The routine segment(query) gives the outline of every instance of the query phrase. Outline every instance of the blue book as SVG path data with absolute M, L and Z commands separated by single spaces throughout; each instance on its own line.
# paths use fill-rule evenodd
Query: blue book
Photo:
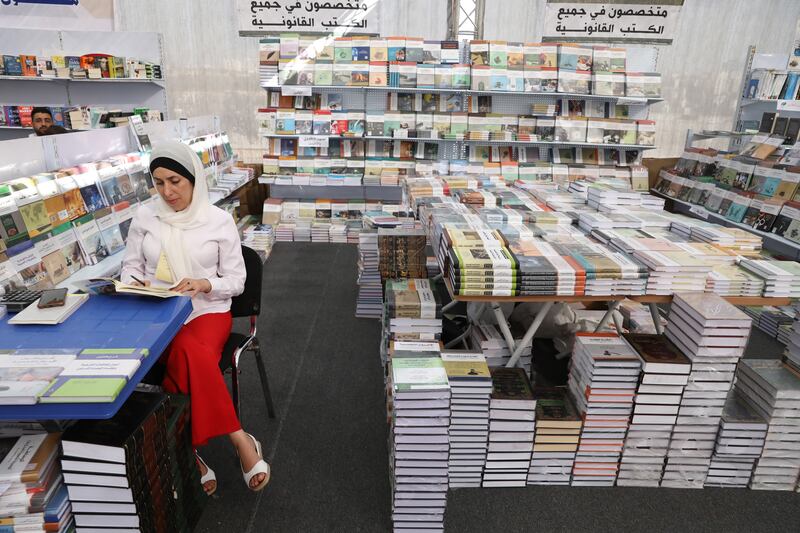
M 22 65 L 19 56 L 9 55 L 3 55 L 3 60 L 5 75 L 12 76 L 22 76 Z
M 780 96 L 780 99 L 793 99 L 797 91 L 798 81 L 798 73 L 790 72 L 788 76 L 787 80 L 784 85 L 783 90 Z
M 44 521 L 50 523 L 56 523 L 60 521 L 70 505 L 66 485 L 62 485 L 56 493 L 52 497 L 46 507 L 44 513 Z

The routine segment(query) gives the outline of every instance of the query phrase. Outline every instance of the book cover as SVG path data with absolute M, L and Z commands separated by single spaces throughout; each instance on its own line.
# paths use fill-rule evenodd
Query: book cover
M 86 403 L 113 402 L 127 382 L 125 378 L 94 377 L 90 378 L 74 377 L 58 377 L 51 382 L 46 390 L 42 392 L 39 399 L 40 403 Z
M 48 231 L 51 227 L 50 218 L 48 214 L 43 200 L 39 200 L 19 207 L 19 211 L 29 235 L 32 238 Z

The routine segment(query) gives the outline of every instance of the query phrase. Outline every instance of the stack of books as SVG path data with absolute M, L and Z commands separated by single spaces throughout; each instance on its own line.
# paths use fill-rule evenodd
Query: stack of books
M 378 268 L 378 234 L 376 230 L 360 232 L 358 246 L 359 254 L 357 282 L 359 286 L 356 311 L 356 316 L 366 318 L 380 318 L 383 307 L 383 291 L 380 274 Z
M 682 291 L 697 291 L 701 292 L 705 289 L 706 279 L 712 267 L 707 263 L 685 252 L 658 252 L 646 250 L 639 250 L 634 252 L 633 256 L 647 266 L 650 271 L 647 287 L 647 294 L 654 295 L 668 295 Z
M 188 421 L 178 423 L 188 409 L 188 401 L 171 413 L 175 419 L 168 431 L 168 399 L 164 394 L 135 392 L 114 417 L 108 420 L 81 420 L 63 434 L 62 444 L 63 452 L 62 466 L 76 525 L 80 527 L 105 529 L 122 528 L 145 530 L 191 530 L 202 512 L 201 488 L 192 448 Z
M 709 273 L 706 282 L 705 290 L 723 296 L 749 296 L 758 297 L 763 294 L 765 284 L 763 279 L 751 273 L 736 265 L 717 265 Z
M 548 242 L 522 238 L 508 239 L 508 250 L 512 253 L 518 264 L 518 286 L 520 295 L 570 295 L 583 294 L 586 286 L 586 271 L 560 254 Z M 503 234 L 507 234 L 506 230 L 502 230 Z
M 756 252 L 761 249 L 762 243 L 761 237 L 747 231 L 741 229 L 718 226 L 696 226 L 692 228 L 691 233 L 692 240 L 714 244 L 722 248 L 743 253 L 749 253 Z
M 743 258 L 740 262 L 740 266 L 747 271 L 763 279 L 765 284 L 764 293 L 764 297 L 787 297 L 796 298 L 800 297 L 800 264 L 794 261 L 784 261 L 761 259 L 749 259 Z
M 296 242 L 311 242 L 311 222 L 304 220 L 298 220 L 295 224 L 293 231 L 293 240 Z
M 778 338 L 782 326 L 791 325 L 795 320 L 793 308 L 789 306 L 782 308 L 771 306 L 764 306 L 758 318 L 756 325 L 760 329 L 774 338 Z
M 661 481 L 670 440 L 675 424 L 682 394 L 690 373 L 691 363 L 668 339 L 661 335 L 628 333 L 623 336 L 637 351 L 643 362 L 641 380 L 637 390 L 633 417 L 625 442 L 617 485 L 622 486 L 635 486 L 658 487 Z
M 795 319 L 790 327 L 786 341 L 786 348 L 783 355 L 784 362 L 792 369 L 800 372 L 800 303 L 797 303 L 793 306 Z
M 800 412 L 797 406 L 800 399 L 800 378 L 794 370 L 777 360 L 742 359 L 737 370 L 737 390 L 748 405 L 768 422 L 767 436 L 750 484 L 750 489 L 771 490 L 795 490 L 800 472 L 800 434 L 797 423 Z
M 623 326 L 629 331 L 635 333 L 641 333 L 654 334 L 657 332 L 650 309 L 643 304 L 625 298 L 620 304 L 618 309 L 623 317 Z M 662 327 L 666 325 L 666 321 L 659 315 L 659 321 Z
M 396 279 L 386 281 L 385 288 L 385 311 L 383 317 L 383 328 L 389 340 L 424 341 L 437 341 L 441 339 L 442 326 L 441 303 L 440 298 L 428 279 Z
M 533 396 L 529 379 L 525 371 L 520 368 L 500 368 L 491 368 L 492 390 L 489 408 L 489 447 L 482 482 L 483 487 L 525 487 L 530 467 L 531 451 L 534 439 L 536 401 Z
M 447 374 L 442 360 L 438 352 L 425 356 L 394 356 L 390 364 L 391 388 L 393 399 L 393 409 L 391 443 L 393 506 L 392 520 L 395 531 L 406 529 L 429 529 L 443 531 L 444 516 L 448 486 L 448 462 L 449 446 L 448 427 L 450 423 L 450 393 Z
M 20 434 L 14 431 L 18 436 L 7 436 L 0 441 L 0 467 L 4 473 L 3 493 L 0 499 L 0 523 L 14 531 L 45 531 L 64 532 L 74 530 L 74 524 L 60 465 L 58 461 L 60 437 L 57 433 Z
M 756 462 L 762 454 L 768 427 L 766 420 L 747 405 L 735 387 L 727 399 L 724 409 L 705 486 L 746 488 L 749 484 Z
M 477 323 L 473 325 L 470 331 L 472 349 L 482 351 L 490 368 L 501 367 L 505 366 L 511 358 L 512 353 L 496 324 Z M 532 358 L 532 340 L 522 348 L 522 353 L 517 364 L 519 366 L 528 372 L 530 371 Z M 520 343 L 523 339 L 515 339 L 515 343 Z
M 448 377 L 451 393 L 451 416 L 449 432 L 449 441 L 450 449 L 448 462 L 449 484 L 450 488 L 469 487 L 480 487 L 487 456 L 487 443 L 489 427 L 489 406 L 492 389 L 492 378 L 483 354 L 477 352 L 455 351 L 446 351 L 441 355 Z
M 329 233 L 329 242 L 334 243 L 347 243 L 347 230 L 348 228 L 346 224 L 339 224 L 335 223 L 331 225 Z
M 276 238 L 276 242 L 293 242 L 294 238 L 294 230 L 296 224 L 291 222 L 280 222 L 277 226 L 275 232 Z
M 426 235 L 423 229 L 393 228 L 380 227 L 378 232 L 379 268 L 381 279 L 406 278 L 423 278 L 427 276 L 426 262 L 428 257 L 425 252 L 426 240 Z
M 617 477 L 620 456 L 622 451 L 633 405 L 633 399 L 641 369 L 641 362 L 637 354 L 625 340 L 614 333 L 576 333 L 568 384 L 576 406 L 584 421 L 572 477 L 572 485 L 593 486 L 613 486 Z
M 570 399 L 566 387 L 534 387 L 533 394 L 536 404 L 536 424 L 531 462 L 527 480 L 527 485 L 570 485 L 582 425 L 582 421 Z
M 445 263 L 448 268 L 447 275 L 456 294 L 468 295 L 512 296 L 518 294 L 518 270 L 516 260 L 506 247 L 500 235 L 494 231 L 474 231 L 448 230 L 442 235 L 443 243 L 447 245 Z
M 661 486 L 693 488 L 702 488 L 707 474 L 724 405 L 733 380 L 736 366 L 743 354 L 750 333 L 751 321 L 747 315 L 717 295 L 698 293 L 679 293 L 674 295 L 665 335 L 671 340 L 692 363 L 691 373 L 680 404 L 677 423 L 672 434 L 666 469 Z
M 313 221 L 311 228 L 311 242 L 330 242 L 330 238 L 331 222 Z

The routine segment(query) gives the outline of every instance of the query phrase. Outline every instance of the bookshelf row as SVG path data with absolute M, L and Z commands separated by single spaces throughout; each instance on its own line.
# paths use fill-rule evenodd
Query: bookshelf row
M 282 89 L 285 95 L 307 95 L 311 93 L 367 93 L 371 92 L 384 93 L 421 93 L 444 94 L 458 94 L 468 96 L 481 96 L 485 95 L 494 96 L 504 96 L 555 99 L 565 98 L 610 101 L 622 105 L 645 105 L 664 101 L 662 97 L 633 97 L 600 95 L 569 92 L 516 92 L 493 90 L 479 90 L 452 88 L 385 87 L 329 86 L 315 86 L 281 86 L 274 87 L 262 86 L 265 90 Z
M 297 185 L 270 184 L 270 197 L 281 199 L 296 199 L 325 198 L 334 200 L 351 200 L 349 199 L 401 202 L 403 197 L 403 186 L 344 185 L 330 186 Z
M 332 139 L 351 140 L 400 141 L 440 143 L 457 142 L 468 145 L 513 146 L 535 146 L 564 147 L 598 148 L 644 150 L 657 148 L 653 145 L 597 143 L 561 141 L 524 141 L 452 139 L 416 138 L 381 136 L 345 136 L 339 135 L 321 136 L 260 134 L 266 138 L 278 138 L 295 139 L 312 137 Z
M 55 77 L 40 76 L 36 77 L 20 76 L 0 75 L 0 81 L 39 82 L 50 82 L 65 83 L 69 84 L 74 83 L 110 83 L 114 84 L 125 83 L 164 85 L 165 79 L 147 78 L 101 78 L 97 79 L 87 78 L 77 78 Z
M 658 196 L 672 201 L 674 210 L 680 213 L 685 214 L 711 222 L 728 227 L 733 227 L 742 229 L 757 235 L 763 239 L 763 249 L 792 260 L 796 260 L 800 261 L 800 245 L 778 235 L 758 230 L 748 225 L 730 220 L 719 214 L 709 211 L 703 207 L 672 197 L 666 195 L 652 188 L 651 193 Z M 740 304 L 743 305 L 759 305 L 757 304 Z M 774 303 L 770 305 L 778 305 Z

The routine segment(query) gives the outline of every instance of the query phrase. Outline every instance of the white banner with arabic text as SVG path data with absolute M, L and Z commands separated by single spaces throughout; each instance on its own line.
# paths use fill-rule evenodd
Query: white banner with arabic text
M 367 34 L 378 32 L 377 0 L 366 0 L 350 2 L 324 2 L 304 0 L 294 0 L 252 1 L 239 0 L 237 6 L 240 34 L 293 32 L 298 33 L 329 33 L 337 35 L 344 35 L 352 33 Z
M 550 40 L 556 39 L 564 41 L 599 41 L 606 40 L 613 41 L 628 40 L 666 42 L 671 42 L 675 34 L 681 6 L 648 4 L 548 2 L 546 8 L 543 37 Z

